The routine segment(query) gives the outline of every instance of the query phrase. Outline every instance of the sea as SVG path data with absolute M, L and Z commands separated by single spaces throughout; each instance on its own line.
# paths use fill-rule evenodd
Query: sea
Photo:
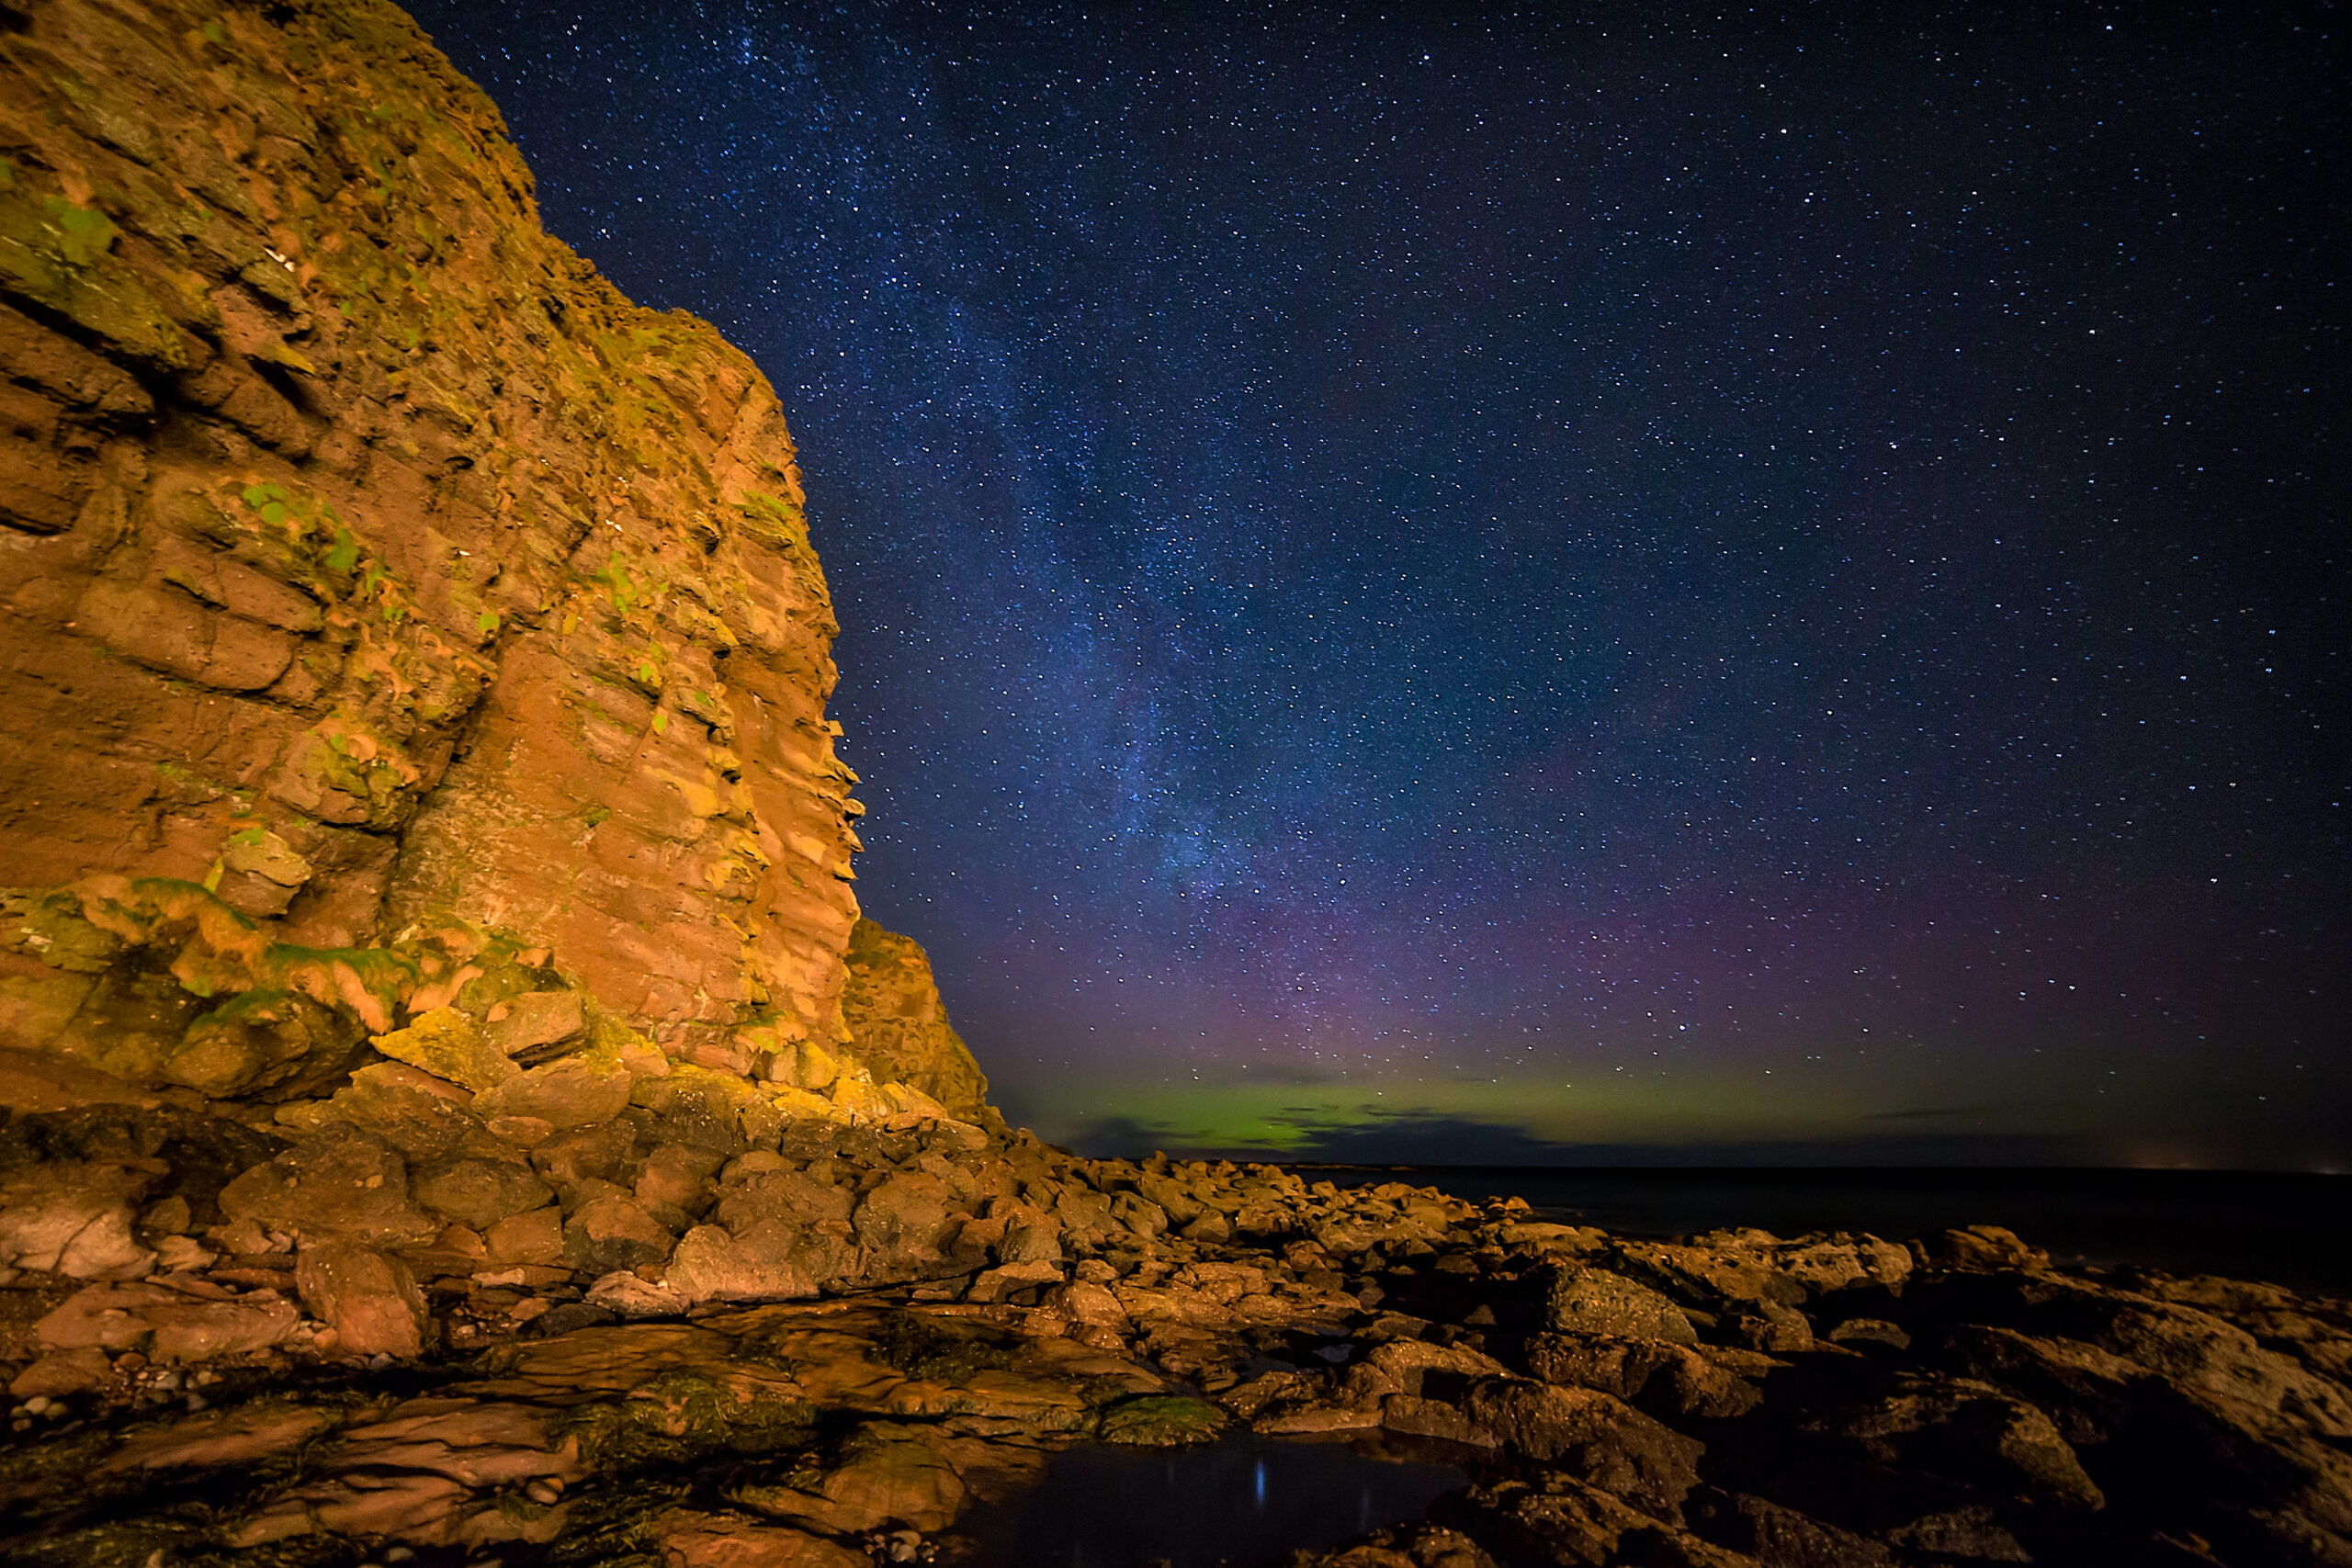
M 1727 1168 L 1382 1167 L 1293 1164 L 1305 1179 L 1349 1186 L 1400 1181 L 1471 1200 L 1519 1195 L 1543 1218 L 1639 1236 L 1672 1237 L 1727 1227 L 1755 1227 L 1787 1238 L 1811 1232 L 1859 1231 L 1898 1241 L 1974 1224 L 2003 1225 L 2064 1265 L 2133 1266 L 2269 1282 L 2309 1294 L 2352 1298 L 2352 1176 L 2300 1173 L 2088 1168 Z

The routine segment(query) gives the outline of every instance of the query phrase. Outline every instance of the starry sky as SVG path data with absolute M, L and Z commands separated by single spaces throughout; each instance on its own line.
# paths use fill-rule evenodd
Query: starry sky
M 843 756 L 865 776 L 859 894 L 869 915 L 920 940 L 1008 1115 L 1092 1153 L 1253 1148 L 1304 1157 L 1471 1161 L 2352 1164 L 2352 750 L 2346 747 L 2346 53 L 2333 6 L 1537 6 L 613 4 L 423 5 L 419 19 L 501 105 L 539 177 L 545 220 L 640 300 L 707 316 L 762 364 L 794 424 L 838 615 Z

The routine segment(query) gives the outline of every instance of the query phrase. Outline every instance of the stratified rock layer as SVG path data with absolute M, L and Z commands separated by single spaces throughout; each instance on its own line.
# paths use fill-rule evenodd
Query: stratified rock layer
M 928 1071 L 973 1111 L 981 1081 L 960 1049 L 938 1070 L 899 1061 L 911 1013 L 885 1007 L 893 1066 L 866 1075 L 842 1022 L 856 805 L 825 716 L 834 623 L 778 400 L 752 365 L 700 320 L 635 307 L 537 222 L 530 176 L 491 104 L 393 7 L 363 0 L 249 7 L 62 0 L 5 13 L 0 63 L 0 1045 L 47 1058 L 0 1073 L 0 1099 L 35 1110 L 175 1087 L 214 1099 L 312 1092 L 336 1081 L 362 1043 L 452 1000 L 473 1015 L 566 988 L 674 1056 L 741 1076 L 798 1082 L 804 1045 L 881 1082 Z

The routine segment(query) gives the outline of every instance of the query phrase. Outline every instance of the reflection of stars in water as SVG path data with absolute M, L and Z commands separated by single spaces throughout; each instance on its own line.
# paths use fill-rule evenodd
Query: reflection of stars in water
M 2113 35 L 2060 17 L 1986 37 L 1932 20 L 1899 34 L 1641 15 L 1520 25 L 1507 50 L 1469 21 L 1289 13 L 1267 41 L 1173 13 L 1087 38 L 977 14 L 777 7 L 720 28 L 610 5 L 569 16 L 429 2 L 426 23 L 500 97 L 539 173 L 548 218 L 639 297 L 708 314 L 775 377 L 808 463 L 814 528 L 838 602 L 846 754 L 867 778 L 861 898 L 930 947 L 956 1016 L 1016 1112 L 1081 1076 L 1103 1104 L 1159 1083 L 1336 1076 L 1382 1085 L 1649 1085 L 1673 1116 L 1771 1095 L 1842 1135 L 1876 1112 L 1998 1104 L 2000 1126 L 2284 1126 L 2343 1104 L 2346 1003 L 2339 723 L 2326 696 L 2343 577 L 2319 412 L 2344 403 L 2314 235 L 2331 231 L 2327 54 L 2222 17 Z

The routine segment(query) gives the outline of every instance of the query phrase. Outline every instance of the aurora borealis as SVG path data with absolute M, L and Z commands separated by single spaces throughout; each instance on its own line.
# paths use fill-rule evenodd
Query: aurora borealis
M 861 901 L 930 949 L 948 1003 L 1012 1118 L 1099 1152 L 1243 1147 L 1385 1159 L 2063 1160 L 2326 1165 L 2348 1159 L 2346 737 L 2341 18 L 2317 6 L 2152 15 L 2097 7 L 1747 17 L 1624 5 L 1536 13 L 777 5 L 459 6 L 435 2 L 419 18 L 501 104 L 538 174 L 546 221 L 639 299 L 707 316 L 763 365 L 794 424 L 841 624 L 842 754 L 865 775 Z

